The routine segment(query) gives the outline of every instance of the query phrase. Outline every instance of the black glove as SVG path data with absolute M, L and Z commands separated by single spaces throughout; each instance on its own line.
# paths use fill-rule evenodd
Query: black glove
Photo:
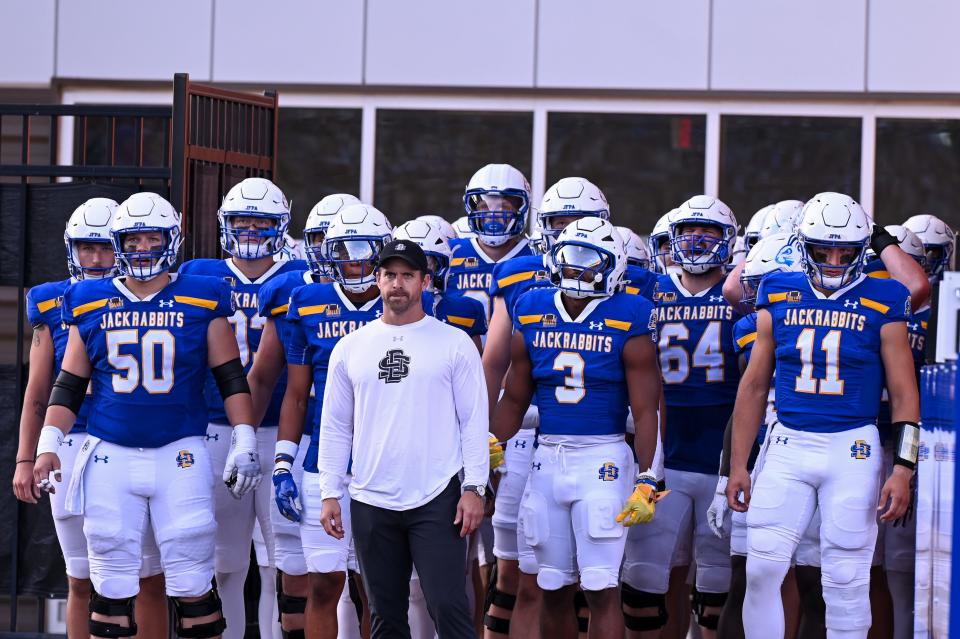
M 898 240 L 881 225 L 875 224 L 871 237 L 870 246 L 877 257 L 880 257 L 883 250 L 891 245 L 899 245 Z

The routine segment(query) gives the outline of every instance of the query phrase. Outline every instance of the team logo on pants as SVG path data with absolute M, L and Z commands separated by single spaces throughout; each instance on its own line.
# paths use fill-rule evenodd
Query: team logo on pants
M 614 462 L 606 462 L 600 467 L 598 479 L 605 481 L 613 481 L 619 478 L 619 469 Z
M 180 450 L 178 454 L 176 459 L 178 468 L 188 468 L 194 465 L 195 462 L 194 455 L 187 450 Z
M 851 457 L 857 459 L 866 459 L 870 457 L 871 453 L 871 446 L 864 440 L 856 440 L 854 444 L 850 447 L 851 453 Z

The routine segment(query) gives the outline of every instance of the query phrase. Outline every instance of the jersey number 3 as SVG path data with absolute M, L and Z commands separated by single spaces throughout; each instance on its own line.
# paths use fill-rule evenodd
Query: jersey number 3
M 563 351 L 556 356 L 553 366 L 554 371 L 569 371 L 569 375 L 564 378 L 564 386 L 555 387 L 555 396 L 558 403 L 573 404 L 579 403 L 584 397 L 586 393 L 584 382 L 584 373 L 585 363 L 581 355 L 575 352 Z
M 175 352 L 175 337 L 167 330 L 152 329 L 145 332 L 141 338 L 136 329 L 106 331 L 109 364 L 120 372 L 112 374 L 113 390 L 118 393 L 131 393 L 140 385 L 150 394 L 170 393 L 174 382 L 173 368 Z M 135 354 L 120 354 L 120 346 L 139 344 L 140 348 L 139 360 Z

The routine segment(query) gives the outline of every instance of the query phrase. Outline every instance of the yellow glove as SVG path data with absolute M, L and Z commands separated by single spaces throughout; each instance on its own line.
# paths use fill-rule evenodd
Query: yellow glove
M 497 471 L 506 464 L 504 458 L 505 455 L 503 447 L 497 439 L 497 438 L 491 435 L 489 438 L 489 447 L 490 467 L 491 471 L 502 472 L 502 470 Z
M 653 519 L 655 512 L 655 504 L 666 496 L 670 491 L 657 492 L 656 482 L 653 478 L 641 477 L 636 484 L 634 491 L 628 499 L 621 513 L 617 515 L 616 521 L 628 527 L 640 523 L 649 523 Z

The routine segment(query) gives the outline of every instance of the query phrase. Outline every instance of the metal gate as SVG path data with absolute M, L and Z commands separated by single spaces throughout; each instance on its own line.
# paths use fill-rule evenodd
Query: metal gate
M 0 105 L 0 239 L 0 335 L 0 522 L 0 583 L 10 598 L 9 632 L 17 631 L 20 597 L 64 596 L 66 589 L 63 564 L 46 499 L 40 508 L 18 503 L 10 491 L 27 368 L 25 291 L 38 283 L 67 277 L 62 236 L 65 223 L 73 209 L 90 197 L 105 196 L 120 201 L 138 191 L 155 191 L 168 198 L 184 217 L 184 259 L 219 255 L 216 212 L 221 198 L 232 184 L 248 176 L 273 177 L 276 168 L 277 95 L 257 96 L 192 83 L 186 74 L 175 75 L 173 105 Z M 65 134 L 72 130 L 73 148 L 62 148 Z M 41 617 L 35 624 L 43 629 Z

